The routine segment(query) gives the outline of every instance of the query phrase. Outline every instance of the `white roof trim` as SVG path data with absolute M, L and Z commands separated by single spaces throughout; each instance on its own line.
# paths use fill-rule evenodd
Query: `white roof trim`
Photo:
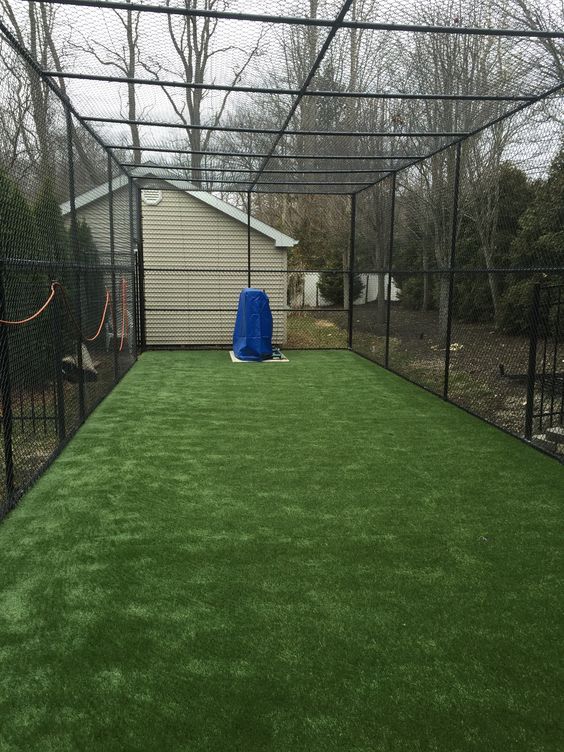
M 75 202 L 76 209 L 79 209 L 105 196 L 109 193 L 109 183 L 107 182 L 76 197 Z M 113 189 L 119 189 L 126 186 L 128 182 L 128 178 L 124 175 L 120 175 L 120 176 L 112 180 L 112 185 Z M 64 217 L 65 216 L 70 213 L 70 201 L 66 201 L 59 206 Z
M 186 182 L 167 179 L 166 182 L 181 191 L 208 205 L 247 226 L 247 214 L 228 203 L 207 192 L 199 190 L 186 190 Z M 250 222 L 252 229 L 274 240 L 276 248 L 288 248 L 294 246 L 299 242 L 252 216 Z M 109 193 L 109 183 L 105 183 L 76 197 L 75 202 L 77 210 L 104 197 Z M 132 174 L 136 177 L 149 179 L 153 176 L 158 178 L 159 172 L 169 174 L 168 170 L 156 167 L 149 170 L 144 170 L 137 167 L 132 169 Z M 113 189 L 119 189 L 126 186 L 128 182 L 127 176 L 121 175 L 112 180 Z M 70 201 L 60 205 L 63 216 L 70 214 Z

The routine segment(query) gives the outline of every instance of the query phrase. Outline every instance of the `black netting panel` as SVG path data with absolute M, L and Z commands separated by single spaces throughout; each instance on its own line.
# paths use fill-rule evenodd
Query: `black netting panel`
M 34 73 L 2 38 L 0 61 L 0 104 L 3 112 L 2 159 L 0 166 L 0 281 L 1 315 L 0 340 L 2 423 L 2 489 L 0 493 L 0 516 L 5 513 L 79 427 L 85 418 L 132 362 L 135 356 L 132 261 L 128 184 L 121 171 L 114 176 L 117 184 L 125 186 L 116 202 L 115 218 L 116 232 L 115 272 L 126 295 L 125 304 L 116 296 L 119 323 L 122 309 L 128 312 L 122 349 L 119 329 L 117 369 L 113 367 L 106 309 L 111 307 L 106 292 L 112 276 L 108 203 L 107 153 L 69 112 L 38 74 Z
M 135 360 L 137 346 L 229 346 L 239 289 L 252 284 L 269 292 L 275 320 L 275 342 L 283 347 L 349 347 L 511 431 L 557 451 L 554 429 L 562 425 L 561 289 L 563 264 L 562 15 L 557 7 L 540 3 L 384 2 L 379 4 L 269 0 L 261 4 L 261 18 L 252 2 L 210 4 L 204 19 L 194 5 L 189 15 L 173 12 L 184 2 L 157 0 L 164 8 L 75 7 L 71 3 L 5 3 L 0 30 L 0 320 L 0 336 L 3 480 L 1 516 Z
M 353 321 L 353 348 L 364 355 L 382 364 L 386 363 L 386 343 L 388 316 L 391 305 L 397 298 L 397 290 L 388 273 L 390 263 L 392 214 L 395 208 L 393 201 L 393 177 L 387 177 L 372 188 L 359 194 L 356 201 L 354 285 L 355 289 L 354 308 L 352 313 Z
M 353 320 L 353 349 L 482 417 L 559 455 L 562 446 L 553 432 L 561 429 L 564 374 L 562 351 L 563 250 L 562 239 L 563 164 L 558 99 L 550 98 L 463 141 L 459 161 L 455 146 L 396 173 L 395 204 L 391 202 L 390 177 L 357 197 L 356 254 L 355 272 L 387 291 L 387 270 L 391 260 L 390 301 L 372 303 L 355 301 Z M 393 239 L 390 224 L 392 210 L 395 214 Z M 391 259 L 383 250 L 391 247 Z

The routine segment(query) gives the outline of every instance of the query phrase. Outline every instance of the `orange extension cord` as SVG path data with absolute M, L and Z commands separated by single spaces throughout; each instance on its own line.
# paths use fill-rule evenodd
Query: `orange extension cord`
M 0 319 L 0 324 L 9 325 L 23 325 L 28 323 L 39 317 L 48 307 L 55 297 L 57 288 L 61 290 L 67 311 L 74 325 L 82 339 L 89 342 L 95 341 L 101 333 L 106 319 L 108 308 L 111 307 L 111 296 L 109 290 L 106 289 L 105 301 L 101 319 L 96 333 L 91 337 L 84 335 L 80 329 L 72 311 L 65 288 L 61 283 L 54 281 L 51 285 L 50 293 L 44 304 L 34 313 L 25 319 L 17 320 L 8 320 Z M 127 312 L 126 300 L 127 290 L 127 283 L 125 278 L 122 278 L 121 286 L 122 298 L 122 321 L 119 352 L 122 351 L 124 343 L 126 330 Z
M 122 277 L 121 283 L 122 305 L 122 317 L 121 326 L 120 341 L 119 352 L 121 352 L 123 348 L 125 337 L 127 315 L 126 300 L 127 283 L 125 278 Z M 110 301 L 110 309 L 113 315 L 114 312 L 111 300 Z
M 0 319 L 0 324 L 13 325 L 22 325 L 28 323 L 37 318 L 43 313 L 52 301 L 55 296 L 58 283 L 54 282 L 51 285 L 51 290 L 49 296 L 45 302 L 35 313 L 28 317 L 24 319 L 18 320 L 12 320 L 14 321 Z
M 60 283 L 56 282 L 55 285 L 60 288 L 67 311 L 75 329 L 81 338 L 86 341 L 92 342 L 97 339 L 101 332 L 105 321 L 108 307 L 110 304 L 110 292 L 106 289 L 105 303 L 100 323 L 95 335 L 91 337 L 88 337 L 83 334 L 77 322 L 65 289 Z

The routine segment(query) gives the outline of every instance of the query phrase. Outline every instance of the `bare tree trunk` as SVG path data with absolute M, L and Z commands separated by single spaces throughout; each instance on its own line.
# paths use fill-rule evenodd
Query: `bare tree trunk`
M 95 58 L 101 65 L 116 69 L 120 74 L 129 79 L 136 77 L 139 58 L 139 49 L 138 51 L 140 13 L 129 10 L 122 11 L 114 10 L 114 14 L 123 28 L 126 42 L 122 45 L 110 46 L 105 39 L 98 39 L 94 36 L 85 37 L 80 44 L 74 44 L 75 48 Z M 128 82 L 127 87 L 127 98 L 126 115 L 127 119 L 133 121 L 137 120 L 138 112 L 135 83 Z M 142 152 L 138 149 L 141 145 L 138 125 L 132 122 L 129 126 L 131 134 L 131 146 L 136 147 L 132 151 L 132 159 L 135 164 L 140 164 L 142 160 Z M 61 85 L 64 91 L 64 80 L 61 78 Z M 125 0 L 128 5 L 132 0 Z
M 382 324 L 386 322 L 387 307 L 386 300 L 386 279 L 387 275 L 382 273 L 378 275 L 377 308 L 377 323 Z
M 430 307 L 430 291 L 428 265 L 428 258 L 427 253 L 425 248 L 423 255 L 423 283 L 422 298 L 421 311 L 428 311 Z
M 128 77 L 132 78 L 136 77 L 137 48 L 138 36 L 139 13 L 134 14 L 130 9 L 126 13 L 126 21 L 125 25 L 127 40 L 127 47 L 124 56 L 127 55 L 127 63 L 126 68 Z M 133 163 L 140 164 L 142 160 L 142 153 L 139 148 L 141 145 L 138 125 L 133 122 L 130 126 L 132 139 L 133 153 Z M 137 120 L 137 104 L 136 99 L 135 84 L 129 82 L 128 87 L 128 119 L 132 121 Z M 128 3 L 132 0 L 127 0 Z
M 439 314 L 438 318 L 439 332 L 439 339 L 443 347 L 446 347 L 447 343 L 448 310 L 449 298 L 449 276 L 446 274 L 439 274 Z
M 32 109 L 38 146 L 37 162 L 39 167 L 39 177 L 42 182 L 53 179 L 54 172 L 52 163 L 53 151 L 50 147 L 50 142 L 48 124 L 48 114 L 49 92 L 45 84 L 30 66 L 26 66 L 28 70 L 30 92 L 32 104 Z M 29 30 L 29 48 L 32 56 L 41 66 L 46 67 L 46 48 L 41 45 L 41 39 L 40 26 L 36 14 L 35 6 L 31 2 L 28 8 Z

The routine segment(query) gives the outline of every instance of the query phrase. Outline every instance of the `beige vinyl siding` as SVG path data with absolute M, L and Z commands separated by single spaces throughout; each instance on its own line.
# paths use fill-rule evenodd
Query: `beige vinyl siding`
M 217 344 L 225 345 L 231 342 L 239 293 L 247 284 L 247 229 L 245 225 L 184 192 L 162 191 L 162 199 L 156 206 L 142 202 L 147 344 L 194 345 Z M 280 309 L 286 309 L 286 288 L 287 248 L 276 248 L 273 239 L 251 230 L 252 267 L 262 270 L 252 274 L 251 285 L 267 290 L 274 317 L 274 342 L 283 344 L 286 334 L 286 312 Z M 216 309 L 204 311 L 171 311 L 175 309 Z M 150 271 L 156 268 L 166 271 Z M 172 269 L 184 269 L 178 273 Z

